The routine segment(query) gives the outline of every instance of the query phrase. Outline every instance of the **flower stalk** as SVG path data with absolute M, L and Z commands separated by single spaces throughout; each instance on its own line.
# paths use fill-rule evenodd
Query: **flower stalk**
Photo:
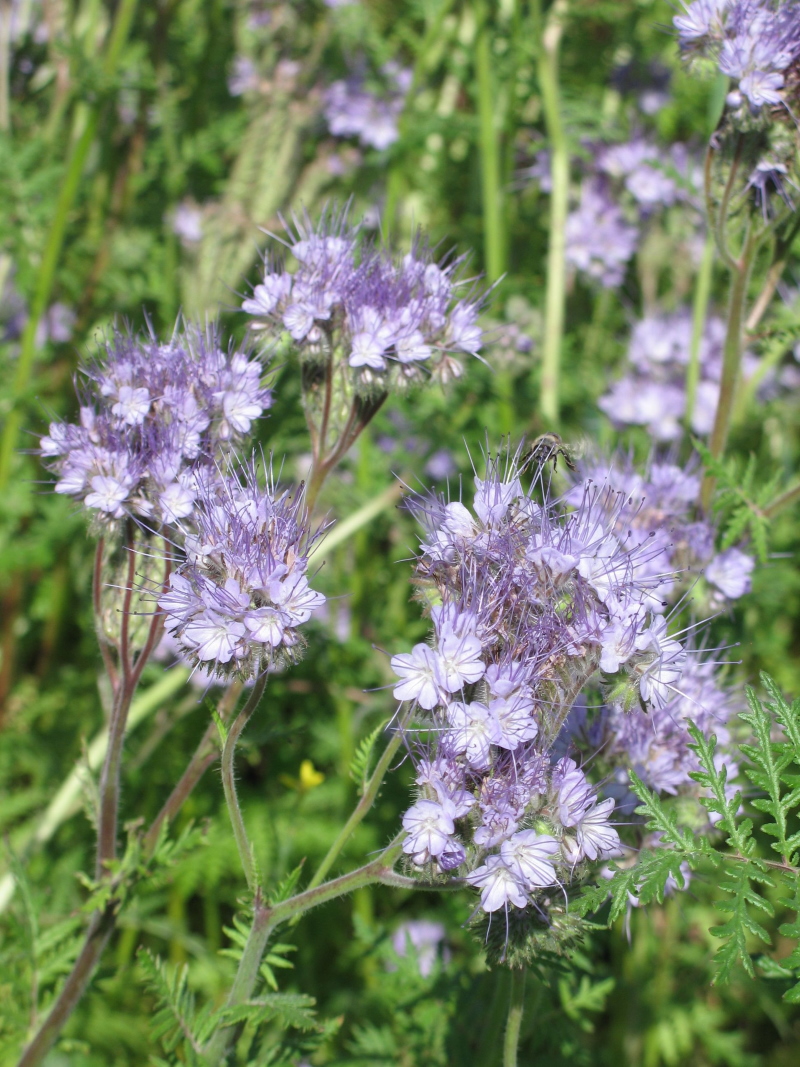
M 520 1033 L 524 1010 L 524 999 L 526 980 L 526 969 L 511 969 L 511 984 L 508 1013 L 503 1048 L 503 1067 L 517 1067 L 518 1059 L 518 1049 Z
M 721 458 L 725 450 L 732 417 L 737 386 L 739 381 L 743 342 L 743 332 L 748 283 L 757 242 L 753 227 L 749 226 L 746 233 L 741 256 L 732 269 L 732 274 L 725 340 L 723 350 L 723 365 L 719 399 L 709 445 L 710 452 L 715 459 Z M 704 510 L 708 512 L 714 489 L 715 479 L 707 474 L 702 481 L 700 501 Z
M 488 5 L 483 3 L 478 6 L 477 17 L 479 28 L 475 43 L 475 62 L 477 86 L 484 242 L 484 260 L 487 277 L 490 283 L 496 282 L 505 273 L 506 239 L 501 174 L 500 142 L 495 117 L 497 95 L 493 83 L 491 67 L 489 19 Z
M 317 906 L 366 886 L 377 884 L 405 887 L 410 880 L 394 874 L 393 865 L 401 853 L 401 834 L 391 842 L 375 860 L 338 878 L 312 888 L 271 906 L 264 904 L 257 890 L 251 929 L 225 1007 L 231 1008 L 246 1002 L 252 994 L 257 981 L 262 958 L 272 933 L 278 926 Z M 210 1041 L 205 1053 L 205 1060 L 213 1067 L 223 1063 L 228 1049 L 235 1037 L 235 1026 L 221 1027 Z
M 405 730 L 411 718 L 410 711 L 407 710 L 403 718 L 396 728 L 366 785 L 361 798 L 312 877 L 307 888 L 312 889 L 321 884 L 339 854 L 358 826 L 362 822 L 374 803 L 389 767 L 403 740 Z
M 244 729 L 263 695 L 267 680 L 267 673 L 263 672 L 257 679 L 246 703 L 228 730 L 224 732 L 224 740 L 221 759 L 221 771 L 224 793 L 240 858 L 250 891 L 255 893 L 258 886 L 258 876 L 252 847 L 249 841 L 237 796 L 235 783 L 234 758 L 236 745 Z
M 558 428 L 560 413 L 560 365 L 563 336 L 566 294 L 566 247 L 565 230 L 568 210 L 569 176 L 568 142 L 561 112 L 558 65 L 558 53 L 569 0 L 555 0 L 539 40 L 538 55 L 538 74 L 551 154 L 551 186 L 547 279 L 540 393 L 540 412 L 544 425 Z M 537 21 L 541 24 L 540 3 L 536 3 Z

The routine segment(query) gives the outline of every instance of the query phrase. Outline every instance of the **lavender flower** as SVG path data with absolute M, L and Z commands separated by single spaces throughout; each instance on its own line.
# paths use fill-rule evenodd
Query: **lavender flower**
M 174 524 L 192 514 L 201 483 L 215 476 L 216 466 L 231 448 L 249 435 L 253 422 L 271 405 L 271 391 L 262 385 L 263 365 L 242 352 L 224 352 L 215 329 L 188 328 L 162 345 L 151 334 L 138 337 L 116 334 L 106 343 L 95 361 L 83 369 L 87 385 L 82 389 L 80 424 L 53 422 L 39 446 L 57 477 L 56 492 L 77 498 L 105 524 L 130 515 L 151 525 Z
M 617 427 L 640 425 L 646 427 L 656 442 L 676 441 L 682 433 L 681 423 L 686 407 L 686 370 L 690 357 L 692 333 L 692 316 L 687 308 L 670 314 L 650 315 L 634 325 L 628 351 L 629 370 L 597 403 Z M 718 316 L 709 316 L 705 323 L 699 350 L 700 375 L 691 418 L 692 429 L 699 434 L 707 434 L 712 430 L 719 394 L 725 324 Z M 745 356 L 745 370 L 751 374 L 754 368 L 754 357 L 748 352 Z
M 387 64 L 382 71 L 389 84 L 389 92 L 384 96 L 380 96 L 366 88 L 361 77 L 355 76 L 332 83 L 324 95 L 324 113 L 331 134 L 340 137 L 357 136 L 362 145 L 383 151 L 399 139 L 398 120 L 403 109 L 406 94 L 410 86 L 411 71 L 393 64 Z
M 705 569 L 705 577 L 713 585 L 728 599 L 737 599 L 750 591 L 751 583 L 750 575 L 755 565 L 754 558 L 735 547 L 731 547 L 715 556 Z
M 548 886 L 569 882 L 585 864 L 616 853 L 620 842 L 611 822 L 614 799 L 600 800 L 584 769 L 569 757 L 556 758 L 554 744 L 578 694 L 590 680 L 608 672 L 654 710 L 672 701 L 686 663 L 685 649 L 668 631 L 660 597 L 672 578 L 651 564 L 662 550 L 621 530 L 627 493 L 588 484 L 567 499 L 551 500 L 539 468 L 529 489 L 523 488 L 519 456 L 490 460 L 485 478 L 476 477 L 473 507 L 435 495 L 414 498 L 410 506 L 425 528 L 415 579 L 430 607 L 432 641 L 391 659 L 398 678 L 394 696 L 411 704 L 420 726 L 408 740 L 417 759 L 418 799 L 404 816 L 404 849 L 414 865 L 437 873 L 465 867 L 468 882 L 480 890 L 484 912 L 526 907 Z M 663 487 L 663 498 L 686 496 L 686 486 Z
M 311 588 L 306 577 L 309 550 L 320 531 L 310 533 L 301 490 L 278 494 L 269 475 L 266 489 L 259 488 L 257 468 L 253 462 L 242 470 L 242 481 L 232 475 L 199 492 L 191 523 L 184 526 L 185 561 L 170 576 L 170 589 L 157 601 L 165 616 L 165 628 L 191 661 L 222 677 L 235 675 L 245 680 L 297 660 L 305 647 L 299 628 L 310 620 L 312 612 L 323 604 L 326 598 Z
M 439 954 L 439 946 L 445 942 L 446 934 L 445 928 L 441 923 L 422 919 L 415 919 L 400 923 L 392 937 L 392 946 L 396 954 L 401 957 L 411 955 L 415 957 L 420 975 L 425 978 L 431 974 Z M 449 959 L 449 951 L 446 946 L 442 950 L 441 955 L 445 962 Z M 387 965 L 387 969 L 395 970 L 397 965 Z
M 612 763 L 617 762 L 625 781 L 629 767 L 653 790 L 671 795 L 698 795 L 698 789 L 690 776 L 700 769 L 697 757 L 690 747 L 689 723 L 693 721 L 704 734 L 716 736 L 731 782 L 737 776 L 738 768 L 724 752 L 730 741 L 729 721 L 736 710 L 730 694 L 719 686 L 714 661 L 694 655 L 688 658 L 681 678 L 680 687 L 663 706 L 646 715 L 636 707 L 626 711 L 619 705 L 612 706 L 606 727 L 608 735 L 607 752 Z
M 253 317 L 253 330 L 264 330 L 271 326 L 288 331 L 305 365 L 324 365 L 330 358 L 347 376 L 354 391 L 372 396 L 386 392 L 394 384 L 420 380 L 425 370 L 445 381 L 462 373 L 457 353 L 477 355 L 483 339 L 477 321 L 480 305 L 476 298 L 458 298 L 464 284 L 458 277 L 462 257 L 436 264 L 427 249 L 419 243 L 399 261 L 381 248 L 359 240 L 358 231 L 348 225 L 344 216 L 325 215 L 315 228 L 308 219 L 294 219 L 294 230 L 287 228 L 286 247 L 299 265 L 293 272 L 277 261 L 267 260 L 263 282 L 256 286 L 252 297 L 243 302 L 243 310 Z
M 565 228 L 566 254 L 569 265 L 607 288 L 615 287 L 622 282 L 627 264 L 635 252 L 638 241 L 638 229 L 625 221 L 622 211 L 612 200 L 605 185 L 599 180 L 583 182 L 580 207 L 569 214 Z
M 789 107 L 790 70 L 800 56 L 800 3 L 796 0 L 696 0 L 684 5 L 684 12 L 673 18 L 683 54 L 690 59 L 698 56 L 711 58 L 722 72 L 734 81 L 736 86 L 727 96 L 728 108 L 744 117 L 746 109 L 753 114 L 775 107 Z
M 753 558 L 738 548 L 732 548 L 715 556 L 715 528 L 697 509 L 700 481 L 696 460 L 690 460 L 686 468 L 653 457 L 642 475 L 633 469 L 629 460 L 619 458 L 611 462 L 589 462 L 581 465 L 580 480 L 567 498 L 577 504 L 591 486 L 602 486 L 621 494 L 626 501 L 620 509 L 614 505 L 617 535 L 626 534 L 630 542 L 648 546 L 647 554 L 637 557 L 637 577 L 657 583 L 653 593 L 664 601 L 675 601 L 701 573 L 715 589 L 715 600 L 706 606 L 715 611 L 723 598 L 736 599 L 749 590 L 749 576 L 754 566 Z M 601 667 L 612 672 L 616 647 L 622 647 L 623 653 L 634 638 L 628 621 L 621 616 L 614 629 L 609 631 L 610 644 L 604 643 Z M 674 581 L 676 572 L 683 576 L 681 581 Z

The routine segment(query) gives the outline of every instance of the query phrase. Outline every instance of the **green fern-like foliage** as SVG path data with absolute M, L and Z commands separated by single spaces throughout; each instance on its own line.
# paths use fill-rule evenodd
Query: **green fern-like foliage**
M 770 519 L 764 511 L 776 497 L 781 477 L 779 473 L 771 478 L 765 478 L 763 469 L 752 454 L 744 466 L 736 457 L 724 461 L 713 457 L 710 451 L 702 442 L 695 440 L 694 444 L 702 458 L 705 469 L 716 481 L 716 493 L 713 504 L 722 534 L 721 548 L 726 549 L 746 538 L 750 539 L 757 556 L 762 563 L 767 561 L 769 552 Z
M 632 787 L 642 803 L 635 811 L 646 819 L 649 829 L 659 833 L 662 847 L 642 852 L 634 868 L 616 869 L 608 885 L 587 888 L 576 905 L 584 915 L 604 907 L 610 894 L 609 923 L 625 913 L 633 896 L 642 904 L 662 900 L 673 882 L 682 887 L 685 869 L 715 869 L 720 898 L 714 904 L 724 919 L 709 930 L 721 942 L 713 961 L 715 982 L 727 982 L 737 966 L 753 977 L 757 965 L 763 975 L 791 984 L 783 996 L 790 1002 L 800 1003 L 800 833 L 796 828 L 800 802 L 800 698 L 789 705 L 768 675 L 761 675 L 768 700 L 762 702 L 751 688 L 746 689 L 748 709 L 740 715 L 751 731 L 749 742 L 740 746 L 744 773 L 758 792 L 745 808 L 740 790 L 728 783 L 725 767 L 716 765 L 716 738 L 704 736 L 694 725 L 690 728 L 700 769 L 691 776 L 705 789 L 704 803 L 723 838 L 717 844 L 680 826 L 674 813 L 631 772 Z M 794 919 L 780 923 L 779 933 L 796 943 L 791 954 L 778 962 L 762 952 L 772 944 L 771 922 L 780 913 L 793 913 Z

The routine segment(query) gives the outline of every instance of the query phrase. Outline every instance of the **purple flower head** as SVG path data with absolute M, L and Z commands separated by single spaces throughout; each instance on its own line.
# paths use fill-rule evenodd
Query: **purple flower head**
M 157 601 L 165 616 L 165 627 L 191 661 L 222 676 L 233 675 L 245 679 L 298 660 L 306 644 L 299 630 L 326 599 L 308 585 L 308 552 L 321 531 L 310 532 L 301 491 L 278 493 L 269 474 L 267 488 L 259 487 L 257 466 L 252 462 L 241 470 L 241 479 L 232 474 L 200 489 L 190 524 L 184 524 L 185 561 L 170 575 L 170 589 Z
M 658 792 L 670 794 L 687 793 L 696 794 L 698 790 L 690 775 L 700 769 L 696 755 L 690 747 L 692 741 L 688 729 L 690 722 L 694 722 L 705 735 L 714 734 L 723 753 L 730 742 L 728 723 L 736 709 L 730 693 L 720 686 L 716 665 L 710 658 L 696 653 L 687 658 L 678 690 L 672 693 L 664 705 L 647 714 L 636 708 L 626 711 L 618 706 L 612 707 L 609 722 L 610 743 L 608 747 L 610 758 L 624 768 L 632 768 L 647 785 Z
M 681 422 L 686 412 L 686 379 L 692 341 L 692 318 L 688 308 L 673 313 L 652 315 L 634 324 L 628 351 L 629 364 L 625 375 L 598 401 L 598 405 L 617 427 L 637 425 L 645 427 L 657 442 L 670 442 L 678 439 L 682 433 Z M 725 327 L 722 319 L 712 315 L 707 319 L 700 342 L 698 356 L 700 375 L 692 409 L 691 428 L 697 434 L 708 434 L 712 429 L 718 401 Z M 753 357 L 747 353 L 745 367 Z
M 271 391 L 262 385 L 263 364 L 241 352 L 222 350 L 215 329 L 188 328 L 162 345 L 152 335 L 134 336 L 117 334 L 107 342 L 94 362 L 83 368 L 85 383 L 81 387 L 80 424 L 53 422 L 39 449 L 57 478 L 55 492 L 77 498 L 105 524 L 132 515 L 149 527 L 174 524 L 192 515 L 200 481 L 214 478 L 218 464 L 249 435 L 253 424 L 272 403 Z
M 731 547 L 720 553 L 713 558 L 705 569 L 705 577 L 713 585 L 728 599 L 737 599 L 749 592 L 751 585 L 751 573 L 755 565 L 754 558 L 735 547 Z
M 796 0 L 695 0 L 691 3 L 684 1 L 684 11 L 673 18 L 682 52 L 689 59 L 698 56 L 713 59 L 720 71 L 736 82 L 736 87 L 728 94 L 727 103 L 731 110 L 758 114 L 764 109 L 788 107 L 786 75 L 800 57 L 800 3 Z
M 388 87 L 383 95 L 366 88 L 362 77 L 356 76 L 333 82 L 324 94 L 324 114 L 331 134 L 338 137 L 357 137 L 362 145 L 384 151 L 399 139 L 398 122 L 404 106 L 406 94 L 410 84 L 410 71 L 388 63 L 382 70 Z
M 430 605 L 431 640 L 393 657 L 397 698 L 408 702 L 419 725 L 407 739 L 418 769 L 418 800 L 410 811 L 405 848 L 414 865 L 442 872 L 466 862 L 471 883 L 480 889 L 484 911 L 526 906 L 539 889 L 573 879 L 576 866 L 616 853 L 620 842 L 610 822 L 614 799 L 600 800 L 584 769 L 567 757 L 553 763 L 554 745 L 579 690 L 594 677 L 625 670 L 649 706 L 661 709 L 683 666 L 683 646 L 668 634 L 659 596 L 671 577 L 652 562 L 664 549 L 634 535 L 624 518 L 631 496 L 623 471 L 624 488 L 589 484 L 559 500 L 549 496 L 546 463 L 524 473 L 531 463 L 520 452 L 488 459 L 485 473 L 476 477 L 472 502 L 431 494 L 412 498 L 408 505 L 424 527 L 415 580 Z M 663 502 L 687 510 L 686 475 L 657 467 L 655 476 Z
M 267 259 L 263 282 L 255 287 L 252 297 L 243 301 L 243 310 L 253 317 L 252 330 L 287 330 L 295 344 L 302 362 L 308 365 L 322 365 L 329 359 L 339 368 L 348 390 L 373 397 L 385 394 L 393 387 L 434 375 L 444 381 L 460 373 L 459 354 L 478 355 L 483 337 L 477 322 L 481 302 L 460 277 L 464 257 L 447 258 L 437 263 L 428 248 L 418 239 L 411 252 L 400 259 L 360 236 L 358 229 L 348 225 L 345 213 L 327 213 L 315 227 L 308 218 L 294 218 L 285 239 L 279 239 L 298 265 L 292 271 L 280 261 Z
M 602 181 L 594 180 L 583 183 L 580 206 L 568 215 L 565 230 L 567 261 L 571 267 L 608 288 L 616 287 L 622 282 L 627 264 L 636 250 L 638 242 L 638 230 L 626 222 L 620 208 L 614 203 Z

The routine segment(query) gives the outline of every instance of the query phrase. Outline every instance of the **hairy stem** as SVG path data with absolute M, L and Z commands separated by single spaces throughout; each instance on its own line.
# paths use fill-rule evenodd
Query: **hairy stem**
M 551 154 L 551 190 L 544 332 L 542 355 L 540 396 L 540 414 L 547 427 L 558 428 L 560 415 L 560 367 L 564 325 L 566 286 L 565 229 L 568 209 L 569 175 L 568 143 L 561 113 L 558 66 L 558 51 L 568 5 L 567 0 L 557 0 L 551 8 L 539 43 L 538 56 L 538 74 Z
M 693 318 L 690 357 L 686 377 L 686 406 L 684 420 L 686 427 L 690 432 L 700 374 L 700 351 L 712 285 L 715 242 L 710 234 L 706 239 L 695 287 L 693 305 Z
M 225 1005 L 230 1008 L 246 1002 L 251 996 L 257 981 L 262 958 L 272 932 L 279 925 L 323 903 L 372 884 L 395 885 L 399 876 L 394 875 L 392 866 L 402 850 L 398 839 L 394 840 L 375 860 L 341 877 L 313 888 L 270 907 L 263 905 L 257 889 L 253 922 L 237 972 Z M 205 1053 L 207 1064 L 216 1067 L 223 1062 L 235 1035 L 235 1026 L 221 1028 L 211 1039 Z
M 404 729 L 410 718 L 409 711 L 405 716 L 393 734 L 365 787 L 361 798 L 311 879 L 307 888 L 312 889 L 321 883 L 350 837 L 372 807 L 391 762 L 403 741 Z
M 119 686 L 118 672 L 111 653 L 113 645 L 106 634 L 102 618 L 102 572 L 105 544 L 104 538 L 100 536 L 96 548 L 93 572 L 93 601 L 95 630 L 105 669 L 112 687 L 112 691 L 115 697 Z
M 263 672 L 257 679 L 247 701 L 226 733 L 221 756 L 221 770 L 224 793 L 240 858 L 250 891 L 255 893 L 258 881 L 252 848 L 248 838 L 236 792 L 234 768 L 234 757 L 236 745 L 242 732 L 261 699 L 267 682 L 267 673 Z
M 128 714 L 135 690 L 129 638 L 131 605 L 133 596 L 136 564 L 136 553 L 133 531 L 129 523 L 127 551 L 128 565 L 121 609 L 121 632 L 119 648 L 121 675 L 115 694 L 109 724 L 109 741 L 99 783 L 100 805 L 98 815 L 96 869 L 95 877 L 99 880 L 104 874 L 107 862 L 116 857 L 118 810 L 120 783 L 121 760 Z
M 145 835 L 143 841 L 145 854 L 151 854 L 161 832 L 162 825 L 173 820 L 206 771 L 219 758 L 218 729 L 216 722 L 212 719 L 203 735 L 187 767 Z M 242 684 L 238 682 L 231 685 L 220 700 L 217 709 L 217 716 L 222 722 L 226 722 L 241 692 Z
M 741 363 L 744 313 L 747 290 L 755 245 L 751 228 L 746 235 L 741 257 L 732 274 L 726 334 L 723 350 L 723 365 L 719 399 L 709 445 L 710 452 L 715 459 L 721 458 L 724 453 L 730 426 Z M 708 510 L 714 490 L 715 480 L 707 474 L 702 482 L 700 502 L 704 510 Z
M 508 1013 L 503 1048 L 503 1067 L 517 1067 L 519 1038 L 524 1009 L 524 998 L 526 979 L 526 969 L 511 969 L 511 984 Z

